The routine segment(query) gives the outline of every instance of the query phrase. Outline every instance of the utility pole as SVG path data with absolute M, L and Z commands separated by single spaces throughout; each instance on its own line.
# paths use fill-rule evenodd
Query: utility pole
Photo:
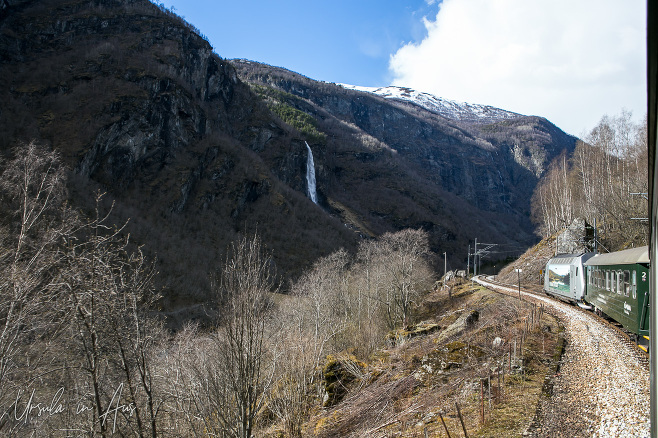
M 467 257 L 467 280 L 470 274 L 470 265 L 471 247 L 469 242 Z
M 475 276 L 481 273 L 481 261 L 482 255 L 486 256 L 490 254 L 492 248 L 499 245 L 494 243 L 479 243 L 480 249 L 478 249 L 478 243 L 476 238 L 475 240 L 475 247 L 473 255 L 474 276 Z
M 477 266 L 478 268 L 477 259 L 477 253 L 478 255 L 477 247 L 477 238 L 475 238 L 474 255 L 474 276 L 477 276 Z

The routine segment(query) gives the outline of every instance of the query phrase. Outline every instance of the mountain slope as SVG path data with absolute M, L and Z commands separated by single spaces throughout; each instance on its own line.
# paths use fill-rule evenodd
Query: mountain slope
M 160 277 L 166 290 L 165 309 L 176 309 L 208 301 L 210 286 L 209 274 L 221 265 L 227 244 L 240 233 L 257 231 L 273 253 L 280 273 L 294 276 L 311 261 L 341 247 L 353 248 L 358 236 L 306 199 L 304 192 L 306 150 L 302 139 L 267 110 L 266 106 L 238 78 L 231 64 L 213 54 L 210 46 L 190 26 L 177 17 L 145 1 L 88 1 L 42 0 L 6 8 L 0 22 L 0 76 L 7 79 L 0 82 L 0 149 L 6 157 L 12 148 L 35 139 L 58 150 L 73 172 L 70 182 L 73 203 L 84 209 L 92 209 L 95 189 L 109 192 L 107 198 L 115 199 L 114 219 L 118 224 L 130 218 L 129 230 L 135 243 L 146 244 L 146 250 L 159 260 Z M 282 182 L 272 173 L 271 166 L 256 151 L 278 150 L 287 157 L 287 183 Z
M 355 209 L 358 204 L 364 222 L 375 225 L 383 217 L 388 223 L 427 227 L 434 232 L 433 248 L 465 254 L 468 239 L 478 238 L 527 246 L 534 241 L 532 225 L 529 220 L 531 196 L 538 178 L 542 175 L 551 159 L 564 150 L 573 150 L 576 139 L 566 134 L 545 119 L 490 109 L 491 114 L 496 113 L 505 117 L 452 120 L 404 99 L 393 99 L 332 84 L 315 81 L 284 69 L 244 60 L 232 60 L 240 76 L 258 90 L 271 108 L 288 107 L 312 117 L 319 130 L 326 133 L 326 143 L 318 145 L 320 173 L 318 187 L 329 204 L 335 198 L 349 197 Z
M 145 0 L 5 0 L 0 3 L 0 78 L 0 100 L 0 152 L 7 158 L 18 144 L 37 140 L 59 151 L 72 172 L 70 179 L 71 203 L 83 209 L 92 209 L 95 190 L 100 189 L 116 202 L 113 214 L 117 224 L 130 218 L 128 229 L 136 242 L 158 259 L 161 283 L 165 291 L 164 309 L 174 312 L 206 303 L 210 297 L 210 275 L 222 262 L 227 244 L 241 233 L 259 231 L 284 280 L 295 277 L 318 257 L 342 247 L 353 250 L 360 239 L 409 227 L 427 229 L 433 250 L 447 253 L 450 267 L 464 265 L 468 240 L 505 241 L 528 247 L 535 239 L 529 217 L 529 200 L 536 183 L 552 157 L 576 141 L 542 118 L 521 116 L 475 124 L 470 119 L 452 120 L 414 104 L 315 81 L 289 71 L 243 60 L 229 61 L 218 57 L 196 29 L 172 13 Z M 317 173 L 318 206 L 306 197 L 307 141 L 313 153 Z M 180 318 L 203 317 L 199 315 L 177 314 Z

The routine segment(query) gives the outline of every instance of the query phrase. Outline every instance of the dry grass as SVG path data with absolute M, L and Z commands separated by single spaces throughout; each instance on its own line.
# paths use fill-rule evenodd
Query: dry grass
M 421 310 L 425 319 L 441 325 L 441 331 L 410 339 L 402 345 L 379 352 L 368 366 L 368 375 L 360 388 L 349 393 L 342 402 L 332 408 L 316 412 L 306 426 L 305 436 L 328 437 L 404 437 L 446 437 L 441 415 L 452 437 L 463 436 L 462 426 L 457 413 L 456 402 L 460 407 L 469 437 L 501 437 L 521 435 L 532 422 L 546 376 L 553 371 L 554 353 L 560 337 L 558 324 L 551 316 L 543 315 L 541 321 L 523 335 L 531 310 L 529 304 L 466 284 L 453 289 L 452 300 L 446 292 L 435 292 L 428 296 Z M 456 321 L 461 313 L 478 309 L 481 318 L 454 338 L 439 342 L 443 329 Z M 492 401 L 489 406 L 488 380 L 483 386 L 485 397 L 485 423 L 481 424 L 480 381 L 491 372 Z M 498 383 L 497 370 L 501 370 L 500 383 L 504 382 L 500 397 L 496 397 Z M 498 336 L 505 342 L 499 347 L 493 347 L 493 341 Z M 510 350 L 513 361 L 513 374 L 509 373 Z M 433 317 L 426 309 L 433 308 Z

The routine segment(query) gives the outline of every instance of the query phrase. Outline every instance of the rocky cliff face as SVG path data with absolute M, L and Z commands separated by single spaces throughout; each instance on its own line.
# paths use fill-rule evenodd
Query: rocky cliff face
M 470 117 L 447 119 L 444 114 L 407 100 L 396 98 L 392 99 L 327 83 L 320 83 L 282 69 L 243 60 L 233 60 L 234 64 L 245 81 L 283 92 L 272 105 L 288 105 L 313 117 L 320 129 L 328 133 L 324 163 L 331 167 L 332 159 L 344 147 L 331 140 L 342 136 L 351 129 L 355 144 L 359 142 L 363 150 L 354 155 L 363 163 L 383 162 L 391 157 L 402 169 L 400 175 L 408 180 L 416 178 L 419 185 L 411 184 L 416 196 L 437 189 L 458 197 L 449 201 L 450 205 L 466 209 L 473 208 L 485 214 L 494 213 L 506 218 L 504 221 L 517 224 L 520 231 L 528 234 L 512 240 L 528 243 L 532 229 L 529 221 L 530 201 L 536 182 L 544 172 L 552 158 L 564 150 L 573 150 L 576 139 L 566 134 L 545 119 L 498 111 L 506 117 L 493 117 L 491 110 L 482 118 Z M 344 171 L 344 162 L 326 170 L 330 177 L 317 182 L 327 194 L 332 191 L 327 182 Z M 441 196 L 432 201 L 439 205 L 448 198 Z M 357 166 L 353 173 L 358 173 L 361 166 Z
M 104 183 L 126 187 L 131 184 L 140 166 L 160 165 L 213 132 L 224 133 L 238 139 L 245 135 L 244 112 L 257 111 L 255 102 L 247 89 L 238 81 L 236 73 L 230 64 L 213 54 L 209 44 L 180 22 L 166 15 L 148 2 L 105 1 L 86 3 L 42 1 L 9 15 L 3 24 L 1 60 L 8 65 L 12 88 L 8 98 L 35 105 L 24 112 L 41 117 L 39 129 L 34 135 L 56 132 L 52 137 L 55 146 L 70 153 L 79 173 L 99 179 Z M 90 129 L 81 132 L 73 125 L 68 137 L 62 138 L 60 123 L 76 125 L 82 113 L 87 113 L 84 122 Z M 46 20 L 43 14 L 54 8 L 57 20 Z
M 208 300 L 209 274 L 221 266 L 227 244 L 241 233 L 258 231 L 273 254 L 281 275 L 294 275 L 316 258 L 342 247 L 353 248 L 358 237 L 338 220 L 307 201 L 303 189 L 306 155 L 303 140 L 269 111 L 266 106 L 238 77 L 233 65 L 217 56 L 192 27 L 174 15 L 146 1 L 95 0 L 91 1 L 40 0 L 22 3 L 6 2 L 0 21 L 0 106 L 0 153 L 10 155 L 14 147 L 35 139 L 58 150 L 73 172 L 70 179 L 72 202 L 83 209 L 90 208 L 95 189 L 109 192 L 107 197 L 116 200 L 112 219 L 118 223 L 130 219 L 129 228 L 135 242 L 143 245 L 157 259 L 167 298 L 164 306 L 172 311 Z M 278 179 L 267 156 L 282 157 Z
M 72 202 L 87 209 L 95 189 L 106 190 L 117 203 L 114 213 L 117 223 L 131 217 L 130 230 L 135 240 L 157 255 L 170 310 L 207 300 L 208 274 L 220 265 L 227 243 L 243 232 L 257 230 L 272 251 L 281 274 L 295 276 L 317 258 L 341 247 L 353 250 L 359 239 L 409 227 L 427 229 L 434 250 L 448 252 L 450 264 L 456 268 L 464 262 L 469 238 L 529 244 L 534 240 L 528 202 L 537 180 L 554 154 L 573 147 L 573 140 L 542 118 L 521 117 L 477 125 L 447 119 L 419 106 L 316 81 L 266 65 L 221 59 L 191 25 L 164 9 L 144 0 L 0 0 L 0 129 L 0 151 L 7 156 L 16 145 L 35 139 L 58 150 L 73 171 L 71 183 Z M 315 157 L 319 207 L 306 198 L 306 141 Z

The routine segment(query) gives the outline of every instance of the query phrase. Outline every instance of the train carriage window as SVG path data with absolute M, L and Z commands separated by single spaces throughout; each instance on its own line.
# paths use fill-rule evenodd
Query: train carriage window
M 614 293 L 616 293 L 616 290 L 615 285 L 616 287 L 615 271 L 610 271 L 610 291 Z
M 607 272 L 608 276 L 608 285 L 607 290 L 614 292 L 614 286 L 613 288 L 614 282 L 614 273 L 613 271 L 609 271 Z
M 595 285 L 596 281 L 596 270 L 592 268 L 591 273 L 592 271 L 592 285 Z
M 631 285 L 632 297 L 633 299 L 637 299 L 637 271 L 633 270 L 635 271 L 632 271 L 631 280 Z
M 610 283 L 609 290 L 614 293 L 615 291 L 615 275 L 614 271 L 610 271 L 609 274 L 610 279 Z
M 609 281 L 608 289 L 609 291 L 614 292 L 614 271 L 608 271 L 608 283 Z
M 601 270 L 599 270 L 599 287 L 600 289 L 604 289 L 605 287 L 605 272 L 604 272 Z
M 624 296 L 629 297 L 630 287 L 630 272 L 628 271 L 624 271 L 623 274 L 623 288 Z
M 617 288 L 616 290 L 617 294 L 621 295 L 624 293 L 623 286 L 623 275 L 622 271 L 617 271 L 616 274 L 616 280 Z
M 610 274 L 610 280 L 611 286 L 610 284 L 610 289 L 612 293 L 617 293 L 617 288 L 616 273 L 615 271 L 611 271 Z
M 605 288 L 606 290 L 610 290 L 610 272 L 606 270 L 605 273 Z
M 604 285 L 604 282 L 603 271 L 599 269 L 597 271 L 597 281 L 598 281 L 597 285 L 599 289 L 602 289 Z

